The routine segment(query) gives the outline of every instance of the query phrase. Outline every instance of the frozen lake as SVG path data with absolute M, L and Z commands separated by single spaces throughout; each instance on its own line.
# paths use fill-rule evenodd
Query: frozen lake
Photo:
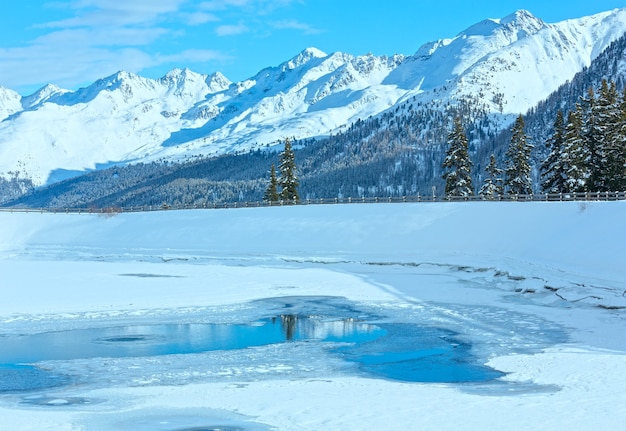
M 123 214 L 108 219 L 90 215 L 0 214 L 0 272 L 3 276 L 0 309 L 0 383 L 0 414 L 5 425 L 15 430 L 75 431 L 244 431 L 344 429 L 436 429 L 441 430 L 510 429 L 514 430 L 609 429 L 626 420 L 624 337 L 625 314 L 624 231 L 616 228 L 626 215 L 625 203 L 491 203 L 304 207 Z

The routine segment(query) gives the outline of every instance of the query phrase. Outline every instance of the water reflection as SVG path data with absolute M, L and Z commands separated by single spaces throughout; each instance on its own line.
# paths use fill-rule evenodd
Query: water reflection
M 280 317 L 281 323 L 285 337 L 287 341 L 293 341 L 296 332 L 297 316 L 292 314 L 287 315 L 281 315 Z
M 362 322 L 354 322 L 349 319 L 328 321 L 318 318 L 287 314 L 250 324 L 178 324 L 144 325 L 125 327 L 95 328 L 42 333 L 29 335 L 5 337 L 0 354 L 0 364 L 22 364 L 53 360 L 66 360 L 102 357 L 133 357 L 196 353 L 219 350 L 233 350 L 292 341 L 312 340 L 323 341 L 341 341 L 350 343 L 368 341 L 384 335 L 385 331 L 377 326 Z

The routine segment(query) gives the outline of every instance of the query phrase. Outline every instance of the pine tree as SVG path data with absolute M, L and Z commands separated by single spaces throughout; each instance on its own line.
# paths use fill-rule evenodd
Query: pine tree
M 612 81 L 608 98 L 613 102 L 608 108 L 604 120 L 606 123 L 606 145 L 605 149 L 606 163 L 604 174 L 606 178 L 605 185 L 607 191 L 622 191 L 626 190 L 626 88 L 620 101 L 617 97 L 617 91 Z
M 587 160 L 587 148 L 582 133 L 582 109 L 580 105 L 577 105 L 576 109 L 568 113 L 567 121 L 565 126 L 564 139 L 563 161 L 565 178 L 564 193 L 581 192 L 585 190 L 585 185 L 589 176 L 589 172 L 585 161 Z
M 485 181 L 479 192 L 480 195 L 492 200 L 499 195 L 503 194 L 502 176 L 503 170 L 497 167 L 496 159 L 494 154 L 491 154 L 490 162 L 485 171 L 487 174 Z
M 292 202 L 298 202 L 299 200 L 298 188 L 299 184 L 296 171 L 295 156 L 289 139 L 286 139 L 284 150 L 280 155 L 280 165 L 279 163 L 280 176 L 279 183 L 282 189 L 280 193 L 280 199 Z
M 552 136 L 546 141 L 546 147 L 551 150 L 547 159 L 543 162 L 541 167 L 543 179 L 542 186 L 543 193 L 560 193 L 566 191 L 566 166 L 564 158 L 565 134 L 565 122 L 563 112 L 559 110 L 553 127 L 554 131 Z
M 468 141 L 462 126 L 460 118 L 457 117 L 454 122 L 454 127 L 452 132 L 448 136 L 448 142 L 449 146 L 442 166 L 447 172 L 442 176 L 446 181 L 445 192 L 447 196 L 473 196 L 473 192 L 471 176 L 471 168 L 472 164 L 468 152 Z
M 588 96 L 583 102 L 588 108 L 586 112 L 588 116 L 585 122 L 584 135 L 586 139 L 586 144 L 588 148 L 588 157 L 587 162 L 589 169 L 589 176 L 587 184 L 587 189 L 591 191 L 607 191 L 610 174 L 608 171 L 608 148 L 610 144 L 610 131 L 615 123 L 617 115 L 615 110 L 617 101 L 617 92 L 614 84 L 609 84 L 606 80 L 602 80 L 600 92 L 596 98 L 592 89 L 589 90 Z
M 514 124 L 512 131 L 512 138 L 508 149 L 506 153 L 507 163 L 505 171 L 505 185 L 509 193 L 514 194 L 532 194 L 532 185 L 530 161 L 531 152 L 533 147 L 527 141 L 527 137 L 524 132 L 525 123 L 522 115 L 519 115 Z
M 278 181 L 276 175 L 276 171 L 273 163 L 270 170 L 270 177 L 269 184 L 265 192 L 263 199 L 268 202 L 274 202 L 279 200 L 278 187 Z

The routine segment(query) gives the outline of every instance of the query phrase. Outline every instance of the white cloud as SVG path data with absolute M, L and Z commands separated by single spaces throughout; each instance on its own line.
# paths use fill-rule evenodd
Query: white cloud
M 153 0 L 149 1 L 141 0 L 76 0 L 68 4 L 67 9 L 73 11 L 75 16 L 65 19 L 46 23 L 41 27 L 54 28 L 72 28 L 76 27 L 111 26 L 144 25 L 156 22 L 165 15 L 177 12 L 186 0 Z
M 323 32 L 323 30 L 313 27 L 308 24 L 300 22 L 296 20 L 282 20 L 284 21 L 279 21 L 272 23 L 272 27 L 276 29 L 283 30 L 281 29 L 296 30 L 300 31 L 306 34 L 318 34 Z
M 215 49 L 184 49 L 179 52 L 162 52 L 159 42 L 165 38 L 174 39 L 185 34 L 186 26 L 205 24 L 219 19 L 210 13 L 183 7 L 187 0 L 76 0 L 70 2 L 56 3 L 51 6 L 63 11 L 68 18 L 47 22 L 37 27 L 45 33 L 22 46 L 0 49 L 0 85 L 16 89 L 22 92 L 29 92 L 50 82 L 71 89 L 120 70 L 138 73 L 147 69 L 174 63 L 189 64 L 231 59 Z
M 261 34 L 270 29 L 294 29 L 310 34 L 320 31 L 296 20 L 272 23 L 263 17 L 271 12 L 302 0 L 146 0 L 50 0 L 44 7 L 54 10 L 55 19 L 33 26 L 40 36 L 21 45 L 0 49 L 0 85 L 26 93 L 50 82 L 71 89 L 120 70 L 138 73 L 172 64 L 189 65 L 229 61 L 233 59 L 216 49 L 218 37 L 234 36 L 248 33 Z M 203 31 L 203 45 L 196 49 L 194 36 Z M 214 36 L 211 42 L 210 31 Z
M 30 92 L 35 90 L 32 86 L 42 87 L 42 71 L 45 71 L 46 82 L 50 82 L 66 88 L 72 88 L 92 82 L 97 79 L 120 70 L 137 71 L 154 62 L 150 55 L 138 49 L 128 48 L 113 50 L 91 47 L 68 47 L 66 52 L 61 53 L 65 61 L 59 61 L 59 53 L 51 51 L 47 45 L 35 45 L 31 47 L 0 50 L 0 55 L 3 59 L 3 68 L 12 69 L 17 73 L 6 74 L 1 73 L 3 84 L 11 88 L 30 88 Z
M 35 45 L 23 48 L 0 49 L 0 58 L 2 58 L 3 70 L 13 70 L 15 73 L 8 73 L 0 72 L 0 80 L 2 86 L 16 89 L 27 88 L 26 92 L 30 93 L 42 86 L 42 71 L 45 71 L 45 81 L 67 88 L 72 89 L 78 86 L 87 85 L 102 77 L 107 76 L 121 70 L 138 73 L 145 69 L 162 65 L 174 64 L 185 65 L 192 63 L 204 63 L 212 61 L 228 61 L 232 58 L 216 50 L 204 49 L 189 49 L 173 54 L 151 54 L 141 49 L 129 47 L 115 50 L 90 46 L 81 46 L 74 44 L 62 52 L 51 51 L 47 45 Z M 59 61 L 60 56 L 65 61 Z
M 218 36 L 230 36 L 242 34 L 248 32 L 249 28 L 241 23 L 237 25 L 222 25 L 217 27 L 215 31 Z
M 200 8 L 203 10 L 214 11 L 222 11 L 232 9 L 238 9 L 241 11 L 256 15 L 266 15 L 277 9 L 285 7 L 302 0 L 211 0 L 209 1 L 205 1 L 200 4 Z
M 215 11 L 222 11 L 233 7 L 240 8 L 248 5 L 254 2 L 254 0 L 212 0 L 200 3 L 200 9 L 204 10 Z
M 200 12 L 193 12 L 195 13 L 182 14 L 183 19 L 185 20 L 186 24 L 193 26 L 205 24 L 211 22 L 219 21 L 219 18 L 215 15 L 210 13 Z
M 116 29 L 112 31 L 102 27 L 95 27 L 93 28 L 84 28 L 60 30 L 47 34 L 36 39 L 32 43 L 33 46 L 49 46 L 52 50 L 56 48 L 57 52 L 62 53 L 69 47 L 77 48 L 86 47 L 142 46 L 151 44 L 159 38 L 170 33 L 167 29 L 158 27 L 141 29 L 129 27 L 124 27 Z

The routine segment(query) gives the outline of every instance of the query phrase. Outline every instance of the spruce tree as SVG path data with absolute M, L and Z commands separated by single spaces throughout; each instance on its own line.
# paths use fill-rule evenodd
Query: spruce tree
M 606 123 L 606 144 L 605 148 L 606 162 L 604 171 L 606 191 L 626 191 L 626 88 L 621 100 L 618 100 L 615 84 L 611 82 L 608 97 L 612 102 L 608 108 L 602 121 Z
M 299 198 L 298 189 L 299 183 L 296 171 L 295 156 L 289 139 L 286 139 L 284 150 L 280 155 L 280 165 L 279 163 L 280 176 L 279 183 L 282 189 L 279 196 L 283 201 L 298 202 Z
M 587 183 L 587 189 L 591 191 L 607 191 L 610 179 L 610 175 L 608 167 L 608 152 L 610 144 L 610 132 L 617 119 L 617 92 L 614 84 L 610 84 L 603 79 L 599 93 L 596 98 L 592 89 L 589 90 L 587 98 L 583 102 L 587 108 L 585 122 L 584 134 L 588 151 L 588 157 L 587 162 L 589 170 L 589 177 Z
M 508 149 L 506 153 L 507 163 L 505 171 L 505 185 L 509 193 L 514 194 L 532 194 L 532 185 L 530 161 L 531 152 L 533 147 L 529 144 L 524 131 L 525 124 L 521 113 L 516 120 L 512 129 L 512 138 Z
M 587 155 L 587 148 L 582 133 L 582 110 L 580 105 L 577 105 L 576 109 L 568 113 L 564 134 L 564 141 L 563 160 L 565 180 L 563 193 L 583 192 L 586 185 L 589 173 L 586 163 Z
M 442 176 L 446 181 L 445 192 L 447 196 L 473 196 L 473 192 L 471 174 L 471 168 L 472 164 L 468 152 L 468 141 L 462 126 L 460 118 L 456 118 L 454 122 L 454 127 L 448 136 L 448 142 L 449 146 L 442 166 L 447 172 Z
M 546 145 L 550 152 L 546 160 L 542 163 L 541 167 L 543 179 L 542 186 L 543 193 L 560 193 L 566 191 L 566 165 L 564 162 L 565 130 L 565 122 L 563 112 L 559 110 L 557 114 L 553 128 L 554 130 L 553 135 L 547 140 Z
M 502 195 L 503 193 L 502 175 L 503 171 L 497 167 L 496 159 L 494 154 L 491 154 L 490 161 L 489 165 L 486 167 L 485 171 L 487 174 L 485 181 L 479 192 L 480 195 L 492 200 L 499 195 Z
M 264 200 L 268 202 L 274 202 L 279 200 L 278 187 L 278 181 L 276 175 L 276 171 L 273 163 L 270 170 L 270 177 L 269 184 L 265 192 L 264 196 Z

